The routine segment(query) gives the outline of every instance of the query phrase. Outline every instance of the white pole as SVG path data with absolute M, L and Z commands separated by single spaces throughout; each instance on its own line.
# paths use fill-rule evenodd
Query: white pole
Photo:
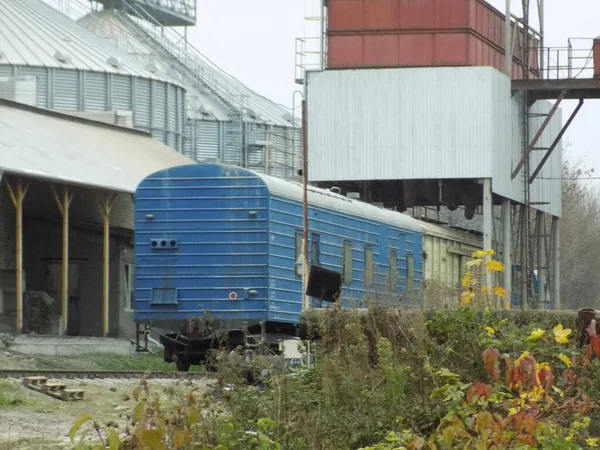
M 512 50 L 511 27 L 511 15 L 510 11 L 511 7 L 511 0 L 506 0 L 506 5 L 505 28 L 505 72 L 508 77 L 512 78 Z
M 511 203 L 510 199 L 504 199 L 503 202 L 503 260 L 504 269 L 503 276 L 503 283 L 506 294 L 505 304 L 509 309 L 512 302 L 512 267 L 511 250 L 512 232 L 511 209 Z
M 493 221 L 492 194 L 491 185 L 491 179 L 486 177 L 483 181 L 483 234 L 484 232 L 483 240 L 484 250 L 492 250 Z M 485 274 L 487 292 L 491 295 L 492 283 L 492 275 L 486 269 L 486 276 Z
M 546 307 L 546 290 L 545 285 L 547 265 L 545 248 L 546 238 L 544 232 L 544 213 L 538 210 L 536 217 L 537 250 L 538 287 L 538 303 Z
M 560 241 L 559 224 L 560 222 L 558 217 L 553 217 L 552 230 L 552 255 L 553 277 L 553 309 L 557 310 L 561 308 L 560 291 Z

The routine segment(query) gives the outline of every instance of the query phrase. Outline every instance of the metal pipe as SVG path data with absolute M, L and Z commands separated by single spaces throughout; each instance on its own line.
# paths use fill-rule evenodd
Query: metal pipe
M 545 43 L 544 34 L 544 0 L 538 0 L 538 7 L 540 30 L 539 34 L 540 38 L 540 73 L 541 77 L 539 78 L 544 78 L 544 74 L 545 70 L 544 67 L 545 63 L 544 56 L 544 41 Z
M 492 197 L 491 182 L 491 178 L 485 178 L 483 181 L 483 242 L 484 250 L 492 250 L 493 218 Z M 492 295 L 492 276 L 490 272 L 486 270 L 485 275 L 486 291 L 488 295 Z M 489 256 L 486 256 L 486 261 L 489 260 Z
M 306 100 L 302 99 L 302 116 L 303 120 L 302 133 L 302 153 L 303 167 L 302 171 L 303 181 L 303 258 L 303 269 L 302 310 L 310 308 L 308 296 L 306 296 L 309 275 L 308 268 L 308 186 L 308 181 L 307 140 L 307 129 Z
M 321 0 L 320 5 L 320 70 L 323 71 L 325 67 L 325 60 L 324 62 L 325 57 L 324 53 L 325 41 L 325 22 L 324 24 L 325 18 L 325 6 L 326 0 Z
M 520 238 L 521 242 L 520 249 L 520 254 L 521 296 L 520 305 L 523 310 L 528 302 L 527 281 L 527 247 L 526 243 L 528 238 L 527 227 L 527 205 L 521 205 L 520 210 Z
M 512 79 L 512 50 L 511 27 L 511 16 L 510 12 L 511 4 L 511 0 L 506 0 L 506 6 L 505 29 L 505 72 L 508 77 Z
M 503 284 L 506 291 L 506 298 L 504 304 L 505 309 L 510 309 L 512 302 L 512 271 L 511 248 L 512 231 L 511 214 L 511 203 L 510 199 L 503 199 L 503 206 L 502 214 L 503 222 L 502 226 L 503 230 L 503 263 L 504 267 L 503 278 Z
M 546 280 L 546 273 L 547 267 L 545 247 L 545 240 L 544 213 L 538 210 L 536 216 L 537 251 L 538 286 L 538 306 L 540 303 L 546 306 L 546 288 L 545 284 Z
M 553 301 L 552 308 L 557 311 L 561 306 L 560 291 L 560 248 L 559 217 L 553 217 L 552 224 L 552 254 L 553 280 Z

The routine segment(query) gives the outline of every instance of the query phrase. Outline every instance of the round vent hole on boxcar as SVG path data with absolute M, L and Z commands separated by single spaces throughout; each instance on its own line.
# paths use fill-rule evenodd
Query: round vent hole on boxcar
M 157 245 L 157 241 L 152 241 L 151 243 L 152 247 L 156 247 Z
M 164 240 L 161 241 L 161 246 L 164 247 L 167 245 L 167 242 Z
M 173 247 L 175 247 L 177 244 L 175 240 L 171 240 L 170 242 L 170 246 Z

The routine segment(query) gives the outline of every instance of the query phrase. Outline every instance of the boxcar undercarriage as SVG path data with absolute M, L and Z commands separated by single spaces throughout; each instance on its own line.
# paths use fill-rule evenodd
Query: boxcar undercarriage
M 160 342 L 164 347 L 164 361 L 170 363 L 175 362 L 178 371 L 188 372 L 192 365 L 198 365 L 206 363 L 210 363 L 209 356 L 212 351 L 219 350 L 226 350 L 233 351 L 237 349 L 266 351 L 273 355 L 281 355 L 284 351 L 286 341 L 299 339 L 299 329 L 298 325 L 261 321 L 257 324 L 251 325 L 244 324 L 239 328 L 220 328 L 214 329 L 209 326 L 201 319 L 191 319 L 186 327 L 185 325 L 180 332 L 160 333 Z M 207 364 L 207 368 L 211 369 L 211 364 Z

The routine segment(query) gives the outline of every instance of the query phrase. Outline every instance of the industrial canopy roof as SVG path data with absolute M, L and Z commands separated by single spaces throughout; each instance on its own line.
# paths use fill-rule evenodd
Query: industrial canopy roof
M 0 170 L 6 173 L 55 182 L 127 193 L 133 193 L 141 180 L 153 172 L 173 166 L 192 164 L 192 160 L 153 139 L 146 133 L 69 116 L 0 99 Z

